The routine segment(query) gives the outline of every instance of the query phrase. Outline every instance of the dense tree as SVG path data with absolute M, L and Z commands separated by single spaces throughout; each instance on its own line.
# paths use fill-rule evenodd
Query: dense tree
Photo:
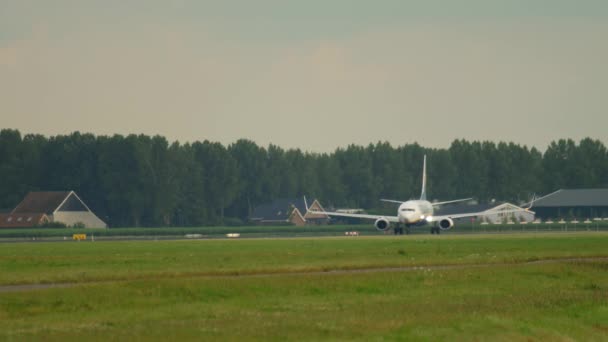
M 239 184 L 238 181 L 238 171 L 236 162 L 232 156 L 223 145 L 206 141 L 202 143 L 197 142 L 193 144 L 195 161 L 204 169 L 204 174 L 202 180 L 205 191 L 204 196 L 208 209 L 208 221 L 213 224 L 223 224 L 225 209 L 231 205 L 236 198 Z
M 137 227 L 141 225 L 145 209 L 149 203 L 145 193 L 150 171 L 143 160 L 146 156 L 141 156 L 142 149 L 138 144 L 138 137 L 132 134 L 126 138 L 118 134 L 111 137 L 102 137 L 99 158 L 99 176 L 106 202 L 107 214 L 111 225 L 133 225 Z
M 608 158 L 606 147 L 598 140 L 593 140 L 589 138 L 586 138 L 580 141 L 574 161 L 576 165 L 576 169 L 574 177 L 576 178 L 575 186 L 585 188 L 597 186 L 602 187 L 608 187 Z
M 490 200 L 493 194 L 489 192 L 488 181 L 489 172 L 488 168 L 489 161 L 484 156 L 484 150 L 491 149 L 486 142 L 484 147 L 481 142 L 470 142 L 463 140 L 457 140 L 452 143 L 449 149 L 452 161 L 455 167 L 455 193 L 464 197 L 477 197 L 482 200 Z
M 13 130 L 5 129 L 0 132 L 0 208 L 8 208 L 20 200 L 22 195 L 27 188 L 26 180 L 23 177 L 23 144 L 20 132 Z
M 347 201 L 347 197 L 346 186 L 343 181 L 343 172 L 336 158 L 326 154 L 322 154 L 317 157 L 317 172 L 319 184 L 319 193 L 315 196 L 323 200 L 323 204 L 331 206 L 344 205 Z M 312 196 L 316 194 L 307 193 L 308 196 Z
M 174 216 L 173 223 L 178 226 L 200 226 L 209 223 L 205 189 L 204 185 L 205 179 L 205 172 L 204 165 L 196 160 L 196 148 L 188 144 L 181 147 L 175 142 L 170 149 L 174 157 L 177 183 L 176 199 L 177 203 L 173 216 Z
M 575 181 L 572 177 L 574 173 L 574 156 L 576 147 L 574 141 L 562 139 L 556 142 L 552 142 L 546 151 L 543 158 L 543 171 L 550 174 L 552 177 L 544 177 L 543 180 L 545 191 L 551 191 L 551 189 L 556 189 L 560 187 L 569 188 Z
M 264 148 L 249 140 L 242 139 L 229 146 L 207 141 L 188 144 L 170 143 L 162 136 L 131 135 L 97 136 L 77 132 L 48 138 L 40 135 L 21 135 L 18 130 L 2 129 L 0 133 L 0 208 L 10 209 L 16 205 L 28 191 L 75 190 L 110 226 L 194 226 L 224 224 L 226 216 L 246 220 L 254 207 L 277 198 L 306 196 L 319 198 L 325 206 L 381 208 L 380 197 L 406 200 L 419 197 L 423 156 L 427 155 L 428 175 L 427 194 L 429 200 L 474 197 L 482 201 L 493 199 L 525 203 L 534 194 L 545 194 L 561 188 L 589 187 L 608 187 L 608 151 L 601 141 L 585 138 L 578 143 L 564 139 L 551 143 L 544 153 L 514 143 L 455 140 L 448 149 L 427 149 L 415 144 L 394 147 L 385 142 L 361 146 L 351 145 L 329 154 L 314 154 L 295 149 L 285 150 L 275 145 Z
M 448 150 L 432 150 L 428 152 L 428 159 L 427 172 L 430 180 L 427 189 L 429 195 L 429 199 L 455 199 L 458 194 L 455 190 L 454 185 L 456 181 L 456 168 L 451 159 L 451 156 Z M 417 186 L 420 187 L 420 180 L 417 180 Z
M 240 195 L 235 201 L 231 207 L 231 213 L 236 216 L 242 217 L 246 217 L 250 215 L 254 207 L 262 202 L 270 200 L 271 196 L 264 192 L 265 184 L 271 180 L 266 172 L 267 164 L 267 153 L 265 149 L 256 145 L 252 140 L 241 139 L 229 146 L 228 150 L 231 155 L 237 162 L 238 173 L 237 173 L 239 187 L 238 190 Z

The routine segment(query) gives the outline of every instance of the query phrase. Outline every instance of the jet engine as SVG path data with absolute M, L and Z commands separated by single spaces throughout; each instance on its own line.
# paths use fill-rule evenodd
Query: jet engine
M 438 222 L 438 225 L 441 230 L 448 230 L 454 226 L 454 223 L 452 219 L 450 218 L 444 218 Z
M 390 228 L 390 223 L 387 219 L 380 217 L 382 218 L 378 218 L 375 222 L 374 225 L 376 228 L 377 229 L 381 231 L 384 231 Z

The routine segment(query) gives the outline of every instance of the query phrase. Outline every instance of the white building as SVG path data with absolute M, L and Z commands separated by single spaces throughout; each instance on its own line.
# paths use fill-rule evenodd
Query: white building
M 0 228 L 3 224 L 12 222 L 20 217 L 36 217 L 44 214 L 48 222 L 60 222 L 65 224 L 70 227 L 77 225 L 84 225 L 85 228 L 107 228 L 106 223 L 99 219 L 77 195 L 73 190 L 68 192 L 30 192 L 25 197 L 10 214 L 3 216 L 2 220 L 7 222 L 0 222 Z M 36 224 L 32 223 L 28 226 L 33 226 Z M 23 225 L 24 228 L 29 225 Z

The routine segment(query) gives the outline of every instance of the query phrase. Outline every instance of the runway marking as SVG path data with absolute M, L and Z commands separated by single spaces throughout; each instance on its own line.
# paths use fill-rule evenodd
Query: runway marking
M 314 271 L 283 271 L 262 273 L 244 274 L 235 273 L 219 274 L 190 274 L 163 276 L 164 275 L 154 275 L 133 279 L 92 281 L 88 282 L 54 283 L 42 284 L 28 284 L 6 285 L 0 286 L 0 293 L 24 292 L 57 288 L 65 288 L 74 287 L 82 285 L 89 285 L 159 279 L 182 278 L 251 278 L 281 276 L 320 275 L 331 275 L 365 273 L 394 272 L 401 272 L 462 269 L 471 268 L 483 268 L 497 266 L 520 266 L 540 264 L 548 264 L 578 262 L 588 263 L 595 262 L 608 262 L 608 257 L 579 257 L 577 258 L 553 258 L 519 262 L 507 263 L 460 264 L 450 265 L 420 265 L 412 266 L 350 269 L 337 269 Z

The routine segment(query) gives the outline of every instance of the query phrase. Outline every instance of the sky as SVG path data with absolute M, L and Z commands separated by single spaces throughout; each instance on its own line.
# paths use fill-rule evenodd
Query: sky
M 170 141 L 190 142 L 207 139 L 228 145 L 243 137 L 265 146 L 269 144 L 315 152 L 329 152 L 339 147 L 388 141 L 395 146 L 417 142 L 426 147 L 447 148 L 454 139 L 505 141 L 545 149 L 550 142 L 564 137 L 579 140 L 588 136 L 608 144 L 608 0 L 377 0 L 268 0 L 168 1 L 0 0 L 0 128 L 18 129 L 23 133 L 54 135 L 79 131 L 105 135 L 130 133 L 166 136 Z

